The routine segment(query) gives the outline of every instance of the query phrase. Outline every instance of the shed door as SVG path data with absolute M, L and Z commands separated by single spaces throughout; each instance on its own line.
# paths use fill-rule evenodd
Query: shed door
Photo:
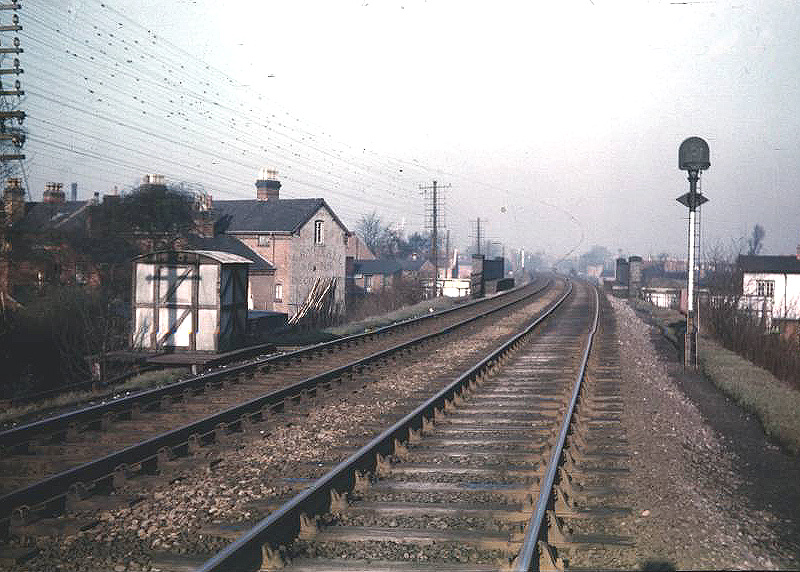
M 158 282 L 159 297 L 158 320 L 159 325 L 157 347 L 192 348 L 192 334 L 194 327 L 192 311 L 193 285 L 197 279 L 195 267 L 191 266 L 163 266 L 159 268 Z

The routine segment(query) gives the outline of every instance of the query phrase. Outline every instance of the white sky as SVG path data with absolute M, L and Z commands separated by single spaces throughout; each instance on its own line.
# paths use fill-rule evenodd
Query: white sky
M 710 200 L 701 213 L 705 246 L 729 245 L 759 223 L 766 228 L 766 253 L 794 253 L 800 237 L 800 3 L 793 1 L 671 3 L 667 1 L 583 1 L 524 2 L 284 0 L 236 3 L 205 0 L 70 0 L 59 14 L 44 0 L 29 0 L 19 15 L 25 28 L 22 81 L 28 94 L 28 172 L 33 198 L 40 197 L 45 181 L 78 182 L 82 193 L 128 187 L 144 172 L 163 172 L 170 180 L 199 182 L 217 198 L 253 198 L 257 166 L 277 166 L 284 184 L 282 196 L 323 196 L 352 228 L 360 215 L 376 210 L 387 222 L 405 219 L 411 231 L 423 226 L 425 203 L 417 188 L 434 180 L 451 185 L 446 194 L 447 225 L 455 241 L 465 243 L 472 233 L 470 221 L 482 217 L 489 237 L 506 245 L 563 254 L 584 239 L 577 253 L 597 244 L 629 254 L 685 253 L 687 210 L 674 200 L 689 189 L 685 173 L 677 169 L 677 148 L 684 138 L 697 135 L 709 142 L 712 166 L 703 176 L 703 191 Z M 59 102 L 110 118 L 101 123 Z M 144 82 L 170 80 L 169 91 Z M 247 111 L 237 119 L 223 108 Z M 168 62 L 185 62 L 183 71 Z

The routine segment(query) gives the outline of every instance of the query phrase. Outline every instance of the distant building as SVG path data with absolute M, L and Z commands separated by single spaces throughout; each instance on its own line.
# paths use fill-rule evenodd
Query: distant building
M 10 178 L 3 191 L 2 242 L 0 250 L 0 291 L 5 296 L 13 296 L 40 290 L 48 284 L 86 284 L 92 277 L 92 269 L 89 258 L 78 246 L 75 238 L 88 233 L 89 209 L 90 203 L 86 201 L 66 202 L 61 183 L 47 183 L 42 202 L 26 201 L 25 191 L 18 179 Z
M 766 319 L 769 325 L 785 332 L 796 331 L 800 317 L 800 246 L 798 246 L 796 255 L 770 255 L 764 256 L 756 255 L 738 256 L 737 265 L 742 275 L 742 305 Z
M 377 258 L 370 248 L 367 245 L 356 233 L 351 232 L 348 235 L 346 243 L 346 247 L 347 257 L 351 258 L 354 260 L 373 260 Z
M 392 288 L 397 284 L 402 277 L 403 267 L 399 261 L 393 260 L 369 259 L 367 260 L 354 260 L 352 270 L 351 293 L 355 295 L 362 294 L 367 294 Z

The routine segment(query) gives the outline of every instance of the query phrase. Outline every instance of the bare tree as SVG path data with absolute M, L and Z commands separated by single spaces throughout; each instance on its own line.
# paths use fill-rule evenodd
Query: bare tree
M 748 255 L 758 255 L 763 247 L 763 240 L 766 234 L 765 229 L 760 224 L 756 224 L 753 228 L 751 236 L 747 241 L 748 247 Z
M 384 249 L 389 234 L 389 230 L 378 214 L 374 210 L 372 213 L 362 216 L 358 222 L 355 230 L 364 242 L 376 256 L 380 256 Z

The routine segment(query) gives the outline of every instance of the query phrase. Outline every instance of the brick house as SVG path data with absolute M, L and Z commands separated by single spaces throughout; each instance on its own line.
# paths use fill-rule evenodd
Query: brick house
M 398 260 L 366 259 L 364 260 L 354 260 L 352 266 L 352 272 L 349 276 L 351 289 L 351 293 L 355 295 L 371 293 L 393 288 L 402 279 L 403 267 Z
M 348 243 L 352 235 L 323 198 L 295 199 L 281 199 L 278 194 L 281 186 L 275 171 L 262 170 L 256 183 L 256 199 L 214 201 L 212 214 L 216 231 L 235 238 L 275 268 L 271 286 L 268 281 L 250 280 L 252 309 L 285 312 L 291 318 L 302 304 L 318 279 L 334 279 L 336 283 L 335 303 L 341 313 L 345 309 L 345 271 Z
M 0 291 L 5 295 L 39 290 L 48 284 L 85 284 L 98 280 L 88 256 L 76 247 L 75 238 L 86 234 L 89 226 L 89 201 L 66 201 L 61 183 L 48 183 L 41 202 L 25 201 L 25 192 L 18 179 L 8 179 L 3 192 L 3 237 L 0 258 Z

